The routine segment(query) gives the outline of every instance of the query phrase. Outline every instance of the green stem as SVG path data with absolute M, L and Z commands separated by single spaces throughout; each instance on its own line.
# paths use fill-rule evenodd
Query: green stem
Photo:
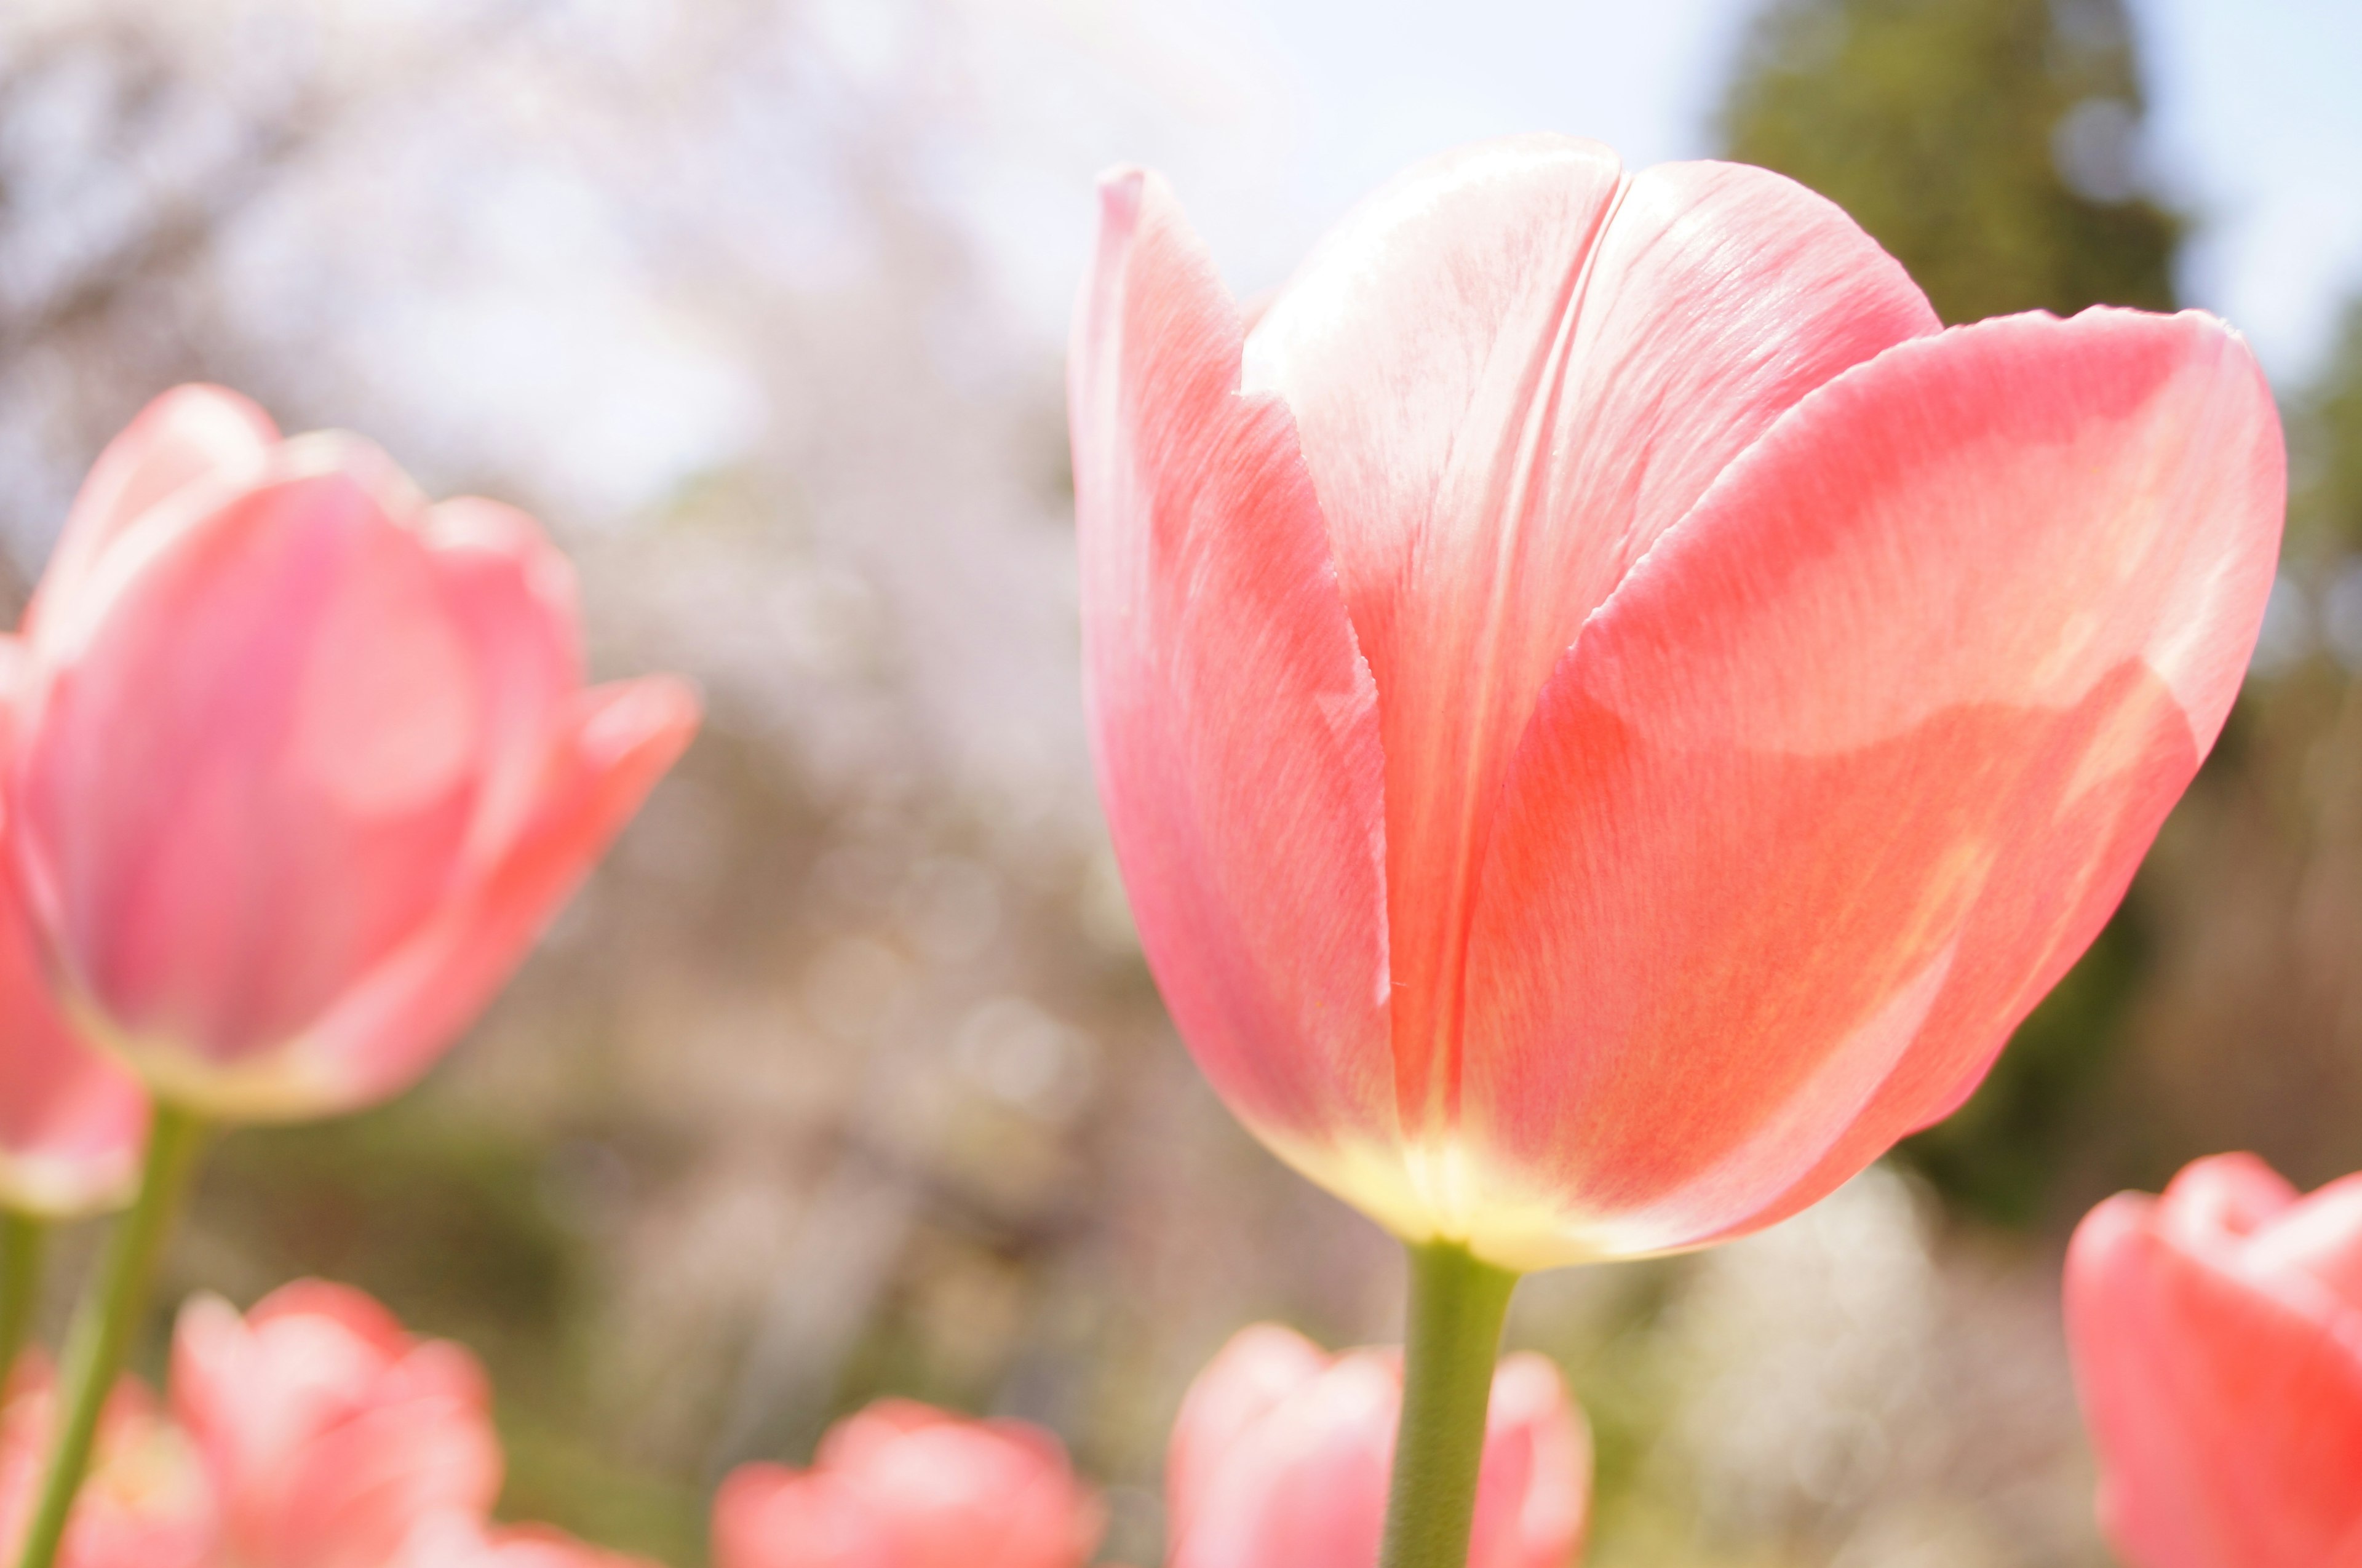
M 39 1300 L 48 1231 L 44 1220 L 15 1210 L 0 1211 L 0 1387 L 4 1387 L 28 1338 Z
M 61 1415 L 37 1508 L 18 1558 L 17 1568 L 51 1568 L 91 1454 L 104 1407 L 144 1315 L 158 1258 L 193 1169 L 203 1141 L 204 1122 L 187 1111 L 160 1102 L 154 1109 L 141 1183 L 134 1206 L 117 1221 L 92 1295 L 84 1299 L 67 1342 L 59 1393 Z
M 1504 1320 L 1518 1275 L 1481 1261 L 1458 1242 L 1430 1242 L 1409 1245 L 1409 1305 L 1405 1344 L 1404 1393 L 1381 1562 L 1383 1568 L 1465 1568 L 1491 1390 Z

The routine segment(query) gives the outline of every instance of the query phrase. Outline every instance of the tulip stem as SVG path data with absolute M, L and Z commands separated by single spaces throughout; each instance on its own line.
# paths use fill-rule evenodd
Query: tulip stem
M 39 1304 L 46 1256 L 47 1225 L 38 1218 L 12 1209 L 0 1212 L 0 1389 L 4 1389 L 30 1332 Z
M 1404 1393 L 1386 1519 L 1381 1568 L 1465 1568 L 1485 1435 L 1487 1409 L 1505 1316 L 1518 1275 L 1479 1260 L 1462 1243 L 1437 1242 L 1408 1245 L 1409 1300 L 1405 1339 Z
M 205 1131 L 202 1120 L 189 1112 L 160 1102 L 154 1107 L 141 1181 L 133 1207 L 117 1221 L 94 1287 L 79 1310 L 66 1345 L 59 1393 L 60 1418 L 37 1508 L 18 1558 L 17 1568 L 51 1568 L 92 1452 L 101 1415 L 147 1307 L 157 1262 L 195 1165 Z

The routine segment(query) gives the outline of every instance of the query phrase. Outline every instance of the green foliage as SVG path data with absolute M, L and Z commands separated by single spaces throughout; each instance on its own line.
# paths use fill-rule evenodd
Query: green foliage
M 2309 393 L 2290 412 L 2291 484 L 2289 542 L 2291 554 L 2302 558 L 2325 558 L 2362 549 L 2362 299 L 2349 305 L 2336 346 Z
M 1729 155 L 1784 172 L 1836 200 L 1906 266 L 1948 323 L 2042 307 L 2064 315 L 2098 302 L 2171 309 L 2171 265 L 2183 220 L 2139 191 L 2138 131 L 2144 104 L 2131 29 L 2120 0 L 1774 0 L 1754 24 L 1721 116 Z

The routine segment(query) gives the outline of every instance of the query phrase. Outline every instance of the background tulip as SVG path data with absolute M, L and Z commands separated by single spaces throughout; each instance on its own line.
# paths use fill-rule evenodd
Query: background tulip
M 128 1071 L 93 1050 L 62 1014 L 52 998 L 12 878 L 0 874 L 0 1208 L 22 1216 L 56 1220 L 107 1208 L 129 1197 L 148 1120 L 145 1094 Z M 25 674 L 21 646 L 14 638 L 0 638 L 0 757 L 15 744 L 15 701 Z
M 428 505 L 375 447 L 335 435 L 281 441 L 259 410 L 219 388 L 184 387 L 153 403 L 103 455 L 80 495 L 26 623 L 33 668 L 15 782 L 17 867 L 72 1010 L 175 1104 L 218 1117 L 285 1119 L 349 1109 L 386 1097 L 415 1078 L 488 999 L 693 731 L 697 703 L 681 684 L 659 678 L 586 689 L 569 569 L 523 513 L 476 499 Z
M 2272 581 L 2284 465 L 2273 402 L 2244 343 L 2206 315 L 2026 315 L 1944 331 L 1904 271 L 1831 204 L 1764 170 L 1697 162 L 1628 172 L 1597 145 L 1538 136 L 1479 145 L 1415 167 L 1334 230 L 1250 330 L 1161 179 L 1113 174 L 1069 360 L 1088 700 L 1101 790 L 1144 947 L 1181 1031 L 1232 1109 L 1284 1158 L 1414 1242 L 1451 1242 L 1507 1270 L 1684 1248 L 1755 1229 L 1810 1203 L 1970 1091 L 2014 1026 L 2097 933 L 2228 712 Z
M 1062 1446 L 1048 1433 L 1023 1421 L 961 1419 L 913 1402 L 887 1399 L 836 1425 L 825 1437 L 809 1471 L 762 1463 L 743 1466 L 729 1477 L 715 1498 L 712 1549 L 719 1568 L 1081 1568 L 1098 1540 L 1104 1517 L 1097 1502 L 1074 1476 Z
M 483 1518 L 499 1490 L 502 1464 L 482 1372 L 471 1355 L 449 1342 L 414 1342 L 383 1309 L 358 1290 L 306 1280 L 276 1290 L 243 1317 L 219 1297 L 196 1297 L 181 1312 L 173 1345 L 171 1388 L 174 1409 L 196 1443 L 220 1499 L 227 1556 L 243 1568 L 384 1568 L 425 1521 L 446 1516 Z
M 2067 1327 L 2081 1402 L 2102 1467 L 2101 1514 L 2107 1534 L 2131 1568 L 2345 1568 L 2362 1562 L 2362 1176 L 2347 1176 L 2303 1198 L 2254 1155 L 2230 1154 L 2198 1161 L 2177 1176 L 2160 1198 L 2124 1193 L 2095 1208 L 2076 1231 L 2066 1269 Z
M 67 1568 L 223 1568 L 217 1553 L 217 1518 L 213 1491 L 193 1445 L 136 1381 L 127 1378 L 118 1383 L 105 1408 L 94 1463 L 78 1499 L 59 1560 Z M 25 1529 L 43 1459 L 53 1433 L 56 1408 L 54 1379 L 42 1358 L 31 1354 L 16 1369 L 0 1418 L 0 1551 L 12 1561 Z
M 1237 1334 L 1192 1385 L 1174 1429 L 1167 1466 L 1169 1568 L 1372 1568 L 1377 1562 L 1402 1386 L 1399 1355 L 1368 1349 L 1330 1358 L 1292 1331 L 1264 1323 Z M 1504 1360 L 1496 1374 L 1469 1558 L 1472 1568 L 1563 1568 L 1574 1559 L 1584 1533 L 1591 1474 L 1590 1435 L 1554 1367 L 1544 1358 L 1522 1353 Z

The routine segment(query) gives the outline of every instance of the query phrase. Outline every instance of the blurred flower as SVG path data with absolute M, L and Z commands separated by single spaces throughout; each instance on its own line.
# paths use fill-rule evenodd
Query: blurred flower
M 1024 1422 L 961 1419 L 912 1401 L 881 1401 L 831 1429 L 808 1471 L 763 1463 L 743 1466 L 727 1478 L 715 1501 L 712 1536 L 716 1568 L 1077 1568 L 1088 1559 L 1104 1523 L 1100 1506 L 1073 1474 L 1063 1448 L 1053 1435 Z
M 1263 1323 L 1239 1332 L 1192 1384 L 1175 1427 L 1167 1463 L 1169 1568 L 1375 1568 L 1379 1552 L 1402 1389 L 1398 1353 L 1363 1350 L 1331 1357 L 1285 1327 Z M 1566 1568 L 1579 1550 L 1586 1527 L 1592 1460 L 1588 1430 L 1551 1362 L 1528 1353 L 1506 1358 L 1495 1373 L 1469 1568 Z
M 52 1220 L 89 1213 L 125 1201 L 137 1176 L 148 1116 L 146 1095 L 135 1077 L 83 1041 L 51 996 L 13 879 L 0 874 L 0 1207 Z M 0 637 L 0 756 L 14 743 L 15 697 L 25 672 L 21 646 L 15 639 Z
M 2270 588 L 2285 482 L 2277 414 L 2246 346 L 2207 315 L 2016 315 L 1945 331 L 1904 272 L 1832 204 L 1765 170 L 1701 161 L 1627 173 L 1597 145 L 1537 136 L 1466 148 L 1413 169 L 1349 217 L 1250 325 L 1160 178 L 1131 171 L 1108 179 L 1098 260 L 1079 304 L 1069 372 L 1089 707 L 1102 793 L 1146 953 L 1180 1029 L 1226 1100 L 1276 1153 L 1410 1240 L 1451 1239 L 1515 1269 L 1677 1249 L 1755 1230 L 1807 1205 L 1968 1095 L 2021 1017 L 2094 936 L 2227 713 Z
M 2305 1198 L 2252 1154 L 2203 1158 L 2177 1176 L 2161 1198 L 2123 1193 L 2096 1208 L 2080 1225 L 2068 1257 L 2065 1287 L 2068 1334 L 2086 1419 L 2102 1465 L 2101 1512 L 2105 1532 L 2132 1568 L 2312 1568 L 2353 1562 L 2362 1544 L 2362 1175 L 2343 1178 Z
M 215 1513 L 211 1488 L 193 1446 L 136 1380 L 121 1380 L 103 1416 L 94 1462 L 82 1487 L 58 1561 L 59 1568 L 215 1568 Z M 12 1562 L 31 1512 L 55 1421 L 54 1379 L 47 1364 L 39 1355 L 27 1355 L 10 1380 L 5 1411 L 0 1411 L 0 1555 Z
M 226 1557 L 241 1568 L 385 1568 L 421 1523 L 446 1514 L 481 1519 L 498 1493 L 502 1466 L 482 1372 L 470 1353 L 450 1342 L 413 1341 L 385 1309 L 358 1290 L 305 1280 L 275 1291 L 243 1317 L 217 1297 L 193 1297 L 181 1312 L 173 1347 L 171 1389 L 174 1408 L 201 1452 L 221 1502 Z
M 99 458 L 26 619 L 32 669 L 14 787 L 16 866 L 71 1010 L 166 1098 L 210 1114 L 240 1119 L 306 1117 L 371 1103 L 408 1085 L 487 1000 L 694 730 L 696 701 L 663 677 L 585 689 L 570 569 L 523 513 L 473 498 L 429 505 L 374 447 L 334 434 L 281 441 L 259 410 L 218 388 L 183 387 L 157 401 Z
M 656 1568 L 647 1560 L 605 1551 L 544 1526 L 492 1528 L 469 1514 L 450 1514 L 431 1518 L 414 1530 L 388 1568 Z

